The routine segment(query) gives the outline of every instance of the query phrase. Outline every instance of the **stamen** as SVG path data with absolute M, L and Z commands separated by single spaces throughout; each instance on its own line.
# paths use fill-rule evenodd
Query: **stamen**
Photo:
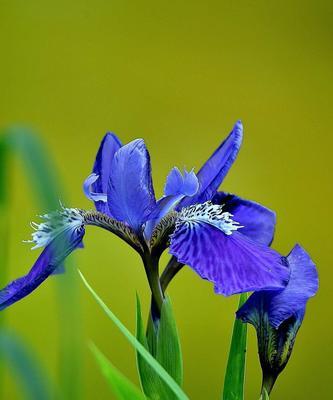
M 56 237 L 61 233 L 67 231 L 74 231 L 83 227 L 84 223 L 84 219 L 82 213 L 82 211 L 74 208 L 66 208 L 62 206 L 61 210 L 54 211 L 40 216 L 44 221 L 40 223 L 31 222 L 30 224 L 34 231 L 31 235 L 33 240 L 28 240 L 23 242 L 29 243 L 33 243 L 36 245 L 31 248 L 34 249 L 46 246 Z
M 234 216 L 231 213 L 223 211 L 223 205 L 218 205 L 214 204 L 210 201 L 204 202 L 206 203 L 192 205 L 188 207 L 182 209 L 176 222 L 176 228 L 180 225 L 184 223 L 194 223 L 203 222 L 208 223 L 216 227 L 221 230 L 227 235 L 231 235 L 235 231 L 243 227 L 236 221 L 235 221 L 230 217 Z

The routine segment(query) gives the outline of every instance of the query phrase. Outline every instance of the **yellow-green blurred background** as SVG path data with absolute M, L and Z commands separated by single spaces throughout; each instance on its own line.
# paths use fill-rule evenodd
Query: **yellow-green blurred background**
M 82 182 L 89 173 L 102 135 L 109 130 L 116 132 L 124 142 L 143 136 L 150 150 L 156 193 L 161 194 L 165 177 L 172 166 L 200 167 L 238 119 L 244 122 L 245 138 L 240 155 L 223 185 L 224 189 L 258 201 L 276 210 L 278 219 L 275 248 L 286 254 L 297 241 L 308 250 L 318 266 L 321 285 L 317 297 L 311 300 L 289 364 L 277 383 L 272 399 L 331 399 L 332 366 L 332 246 L 331 242 L 332 146 L 332 1 L 142 1 L 116 0 L 72 1 L 0 0 L 0 128 L 19 123 L 36 129 L 49 150 L 67 193 L 69 206 L 92 207 L 81 191 Z M 185 369 L 185 389 L 191 399 L 219 399 L 221 391 L 233 317 L 238 299 L 215 296 L 211 284 L 200 279 L 187 267 L 179 275 L 170 288 L 183 346 Z M 148 288 L 139 258 L 130 248 L 107 232 L 92 228 L 87 231 L 84 251 L 77 252 L 74 261 L 97 291 L 129 328 L 134 331 L 135 291 L 140 292 L 145 312 L 148 308 Z M 124 373 L 137 383 L 134 352 L 103 313 L 74 274 L 74 280 L 80 292 L 81 347 L 82 399 L 113 399 L 87 347 L 88 340 L 92 339 Z M 40 360 L 53 379 L 58 380 L 60 334 L 57 289 L 63 278 L 55 277 L 48 280 L 30 296 L 6 311 L 7 325 L 20 335 Z M 37 255 L 20 241 L 30 236 L 29 222 L 41 211 L 20 163 L 16 161 L 11 172 L 10 245 L 9 279 L 20 276 L 29 269 Z M 256 399 L 261 384 L 254 331 L 250 328 L 246 384 L 246 399 Z M 4 399 L 24 399 L 16 377 L 6 367 Z

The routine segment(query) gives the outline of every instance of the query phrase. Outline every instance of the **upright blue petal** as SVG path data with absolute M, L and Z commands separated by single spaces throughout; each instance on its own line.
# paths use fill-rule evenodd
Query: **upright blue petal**
M 236 158 L 240 148 L 243 136 L 243 127 L 241 121 L 238 121 L 229 135 L 216 150 L 199 171 L 197 175 L 199 180 L 200 186 L 198 193 L 191 198 L 187 198 L 182 201 L 180 205 L 182 207 L 197 203 L 202 203 L 212 199 Z
M 40 285 L 47 277 L 55 272 L 58 267 L 62 268 L 62 264 L 65 259 L 70 253 L 81 245 L 84 234 L 84 227 L 82 226 L 76 229 L 67 230 L 56 236 L 45 248 L 27 275 L 15 280 L 0 291 L 0 310 L 4 309 L 28 295 Z
M 276 329 L 285 321 L 294 315 L 304 314 L 307 301 L 311 297 L 315 295 L 318 289 L 318 276 L 316 268 L 310 257 L 301 246 L 296 245 L 290 253 L 287 258 L 288 263 L 291 271 L 290 279 L 285 289 L 281 291 L 273 291 L 259 292 L 252 294 L 245 304 L 237 311 L 237 316 L 243 320 L 251 323 L 255 325 L 257 323 L 258 313 L 263 312 L 267 314 L 270 324 Z
M 192 169 L 190 172 L 184 170 L 184 176 L 181 172 L 177 167 L 174 167 L 169 174 L 167 178 L 166 183 L 164 190 L 165 196 L 174 196 L 178 195 L 187 196 L 192 196 L 196 194 L 199 188 L 199 184 L 198 179 L 196 175 Z
M 276 214 L 271 210 L 253 201 L 243 199 L 235 195 L 223 192 L 219 192 L 214 197 L 212 203 L 224 205 L 223 210 L 232 214 L 235 220 L 239 222 L 243 227 L 241 231 L 242 234 L 247 236 L 255 241 L 269 246 L 272 243 L 274 235 L 276 222 Z
M 122 145 L 120 141 L 116 135 L 112 133 L 107 133 L 103 139 L 98 150 L 93 168 L 93 174 L 90 175 L 85 182 L 84 187 L 84 191 L 88 198 L 95 202 L 95 206 L 98 211 L 103 212 L 110 215 L 106 199 L 109 177 L 110 179 L 112 161 L 115 153 Z
M 192 196 L 197 193 L 199 186 L 198 180 L 193 170 L 189 172 L 185 170 L 183 175 L 177 167 L 174 167 L 169 174 L 167 178 L 164 190 L 164 196 L 158 200 L 154 209 L 149 216 L 145 228 L 145 237 L 149 239 L 154 228 L 165 215 L 174 209 L 181 200 L 186 196 Z
M 107 203 L 107 195 L 104 193 L 97 193 L 93 191 L 92 186 L 100 177 L 97 175 L 93 173 L 88 176 L 84 182 L 83 188 L 84 192 L 84 193 L 88 199 L 93 201 L 98 204 L 96 205 L 100 208 L 101 203 Z
M 107 196 L 109 209 L 112 216 L 120 221 L 126 222 L 130 226 L 137 231 L 141 231 L 142 224 L 147 220 L 147 218 L 154 208 L 156 203 L 152 182 L 150 160 L 149 154 L 142 139 L 137 139 L 122 147 L 115 153 L 111 166 L 112 172 L 109 181 Z
M 241 233 L 242 227 L 232 220 L 229 213 L 222 211 L 222 207 L 207 203 L 187 208 L 182 211 L 180 217 L 176 224 L 176 229 L 171 238 L 170 253 L 175 256 L 180 263 L 187 264 L 198 273 L 201 277 L 214 283 L 216 292 L 227 296 L 237 293 L 259 290 L 276 289 L 281 289 L 285 287 L 289 278 L 289 269 L 286 265 L 285 260 L 275 251 L 266 246 L 255 242 Z

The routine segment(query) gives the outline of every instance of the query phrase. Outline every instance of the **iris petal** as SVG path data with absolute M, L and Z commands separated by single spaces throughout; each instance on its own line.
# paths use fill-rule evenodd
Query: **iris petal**
M 271 210 L 253 201 L 243 199 L 235 195 L 222 192 L 218 192 L 211 201 L 216 204 L 222 204 L 224 205 L 223 209 L 231 213 L 236 221 L 238 221 L 243 227 L 241 233 L 255 241 L 269 246 L 273 240 L 276 222 L 276 214 Z
M 127 223 L 135 230 L 139 231 L 156 204 L 151 175 L 150 157 L 143 140 L 139 139 L 133 141 L 119 149 L 114 156 L 112 163 L 112 173 L 110 177 L 108 188 L 108 204 L 110 212 L 114 218 Z
M 56 271 L 58 267 L 60 267 L 67 256 L 74 250 L 79 247 L 84 235 L 84 229 L 83 226 L 74 230 L 66 231 L 60 234 L 47 245 L 27 275 L 17 279 L 12 282 L 0 291 L 0 310 L 5 308 L 23 298 L 29 294 L 34 290 L 50 275 Z
M 145 227 L 145 237 L 149 239 L 155 226 L 160 222 L 163 217 L 171 211 L 174 210 L 178 203 L 186 196 L 192 196 L 196 194 L 199 188 L 199 182 L 193 170 L 189 172 L 185 170 L 183 175 L 177 167 L 174 167 L 169 174 L 167 178 L 164 190 L 164 196 L 156 202 L 156 206 L 149 216 L 149 220 Z
M 98 176 L 99 178 L 91 184 L 91 191 L 96 195 L 100 195 L 104 196 L 107 192 L 108 182 L 110 177 L 111 171 L 111 166 L 114 155 L 116 152 L 122 145 L 120 141 L 116 135 L 112 133 L 107 133 L 104 137 L 102 141 L 98 150 L 93 168 L 93 174 Z M 97 210 L 104 213 L 109 214 L 108 206 L 103 197 L 102 199 L 95 198 L 97 199 L 92 198 L 95 202 L 95 206 Z M 90 195 L 87 197 L 91 199 Z
M 96 202 L 101 202 L 106 203 L 107 201 L 107 195 L 103 193 L 97 193 L 93 192 L 92 187 L 92 186 L 99 178 L 99 176 L 95 174 L 91 174 L 85 179 L 83 187 L 84 193 L 88 199 L 93 201 Z
M 256 325 L 258 318 L 258 313 L 263 312 L 267 313 L 270 323 L 274 328 L 278 328 L 282 322 L 293 316 L 304 315 L 306 303 L 310 297 L 314 296 L 318 289 L 318 276 L 316 268 L 310 257 L 301 246 L 296 245 L 288 256 L 287 259 L 291 270 L 290 279 L 285 289 L 281 291 L 274 291 L 260 292 L 252 294 L 245 304 L 237 311 L 237 317 Z
M 192 222 L 179 223 L 171 239 L 170 253 L 174 255 L 178 261 L 191 267 L 203 278 L 213 282 L 217 293 L 226 295 L 263 289 L 281 289 L 285 287 L 289 277 L 289 270 L 278 253 L 268 247 L 258 244 L 239 232 L 225 233 L 216 227 L 203 221 L 197 222 Z
M 197 175 L 199 180 L 200 186 L 197 194 L 193 197 L 184 199 L 179 206 L 183 207 L 197 203 L 202 203 L 208 200 L 211 200 L 215 194 L 236 158 L 242 142 L 243 132 L 243 127 L 241 121 L 238 121 L 229 135 L 216 150 L 199 171 Z
M 198 179 L 196 175 L 192 169 L 190 172 L 184 170 L 184 176 L 181 172 L 177 167 L 174 167 L 169 174 L 167 178 L 165 187 L 164 192 L 165 196 L 174 196 L 180 194 L 184 196 L 192 196 L 196 194 L 199 188 L 199 184 Z

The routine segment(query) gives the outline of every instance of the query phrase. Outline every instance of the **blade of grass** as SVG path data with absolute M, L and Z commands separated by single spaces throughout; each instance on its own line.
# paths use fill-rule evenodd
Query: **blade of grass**
M 146 400 L 146 398 L 135 385 L 114 366 L 96 346 L 95 344 L 91 343 L 90 348 L 102 372 L 114 393 L 119 400 Z
M 247 324 L 243 323 L 239 320 L 235 319 L 232 336 L 227 366 L 225 374 L 224 386 L 222 398 L 224 400 L 244 400 L 244 388 L 245 372 L 246 356 L 247 334 Z M 247 293 L 240 294 L 239 307 L 241 307 L 247 299 Z
M 160 377 L 168 386 L 177 397 L 180 400 L 188 400 L 188 398 L 181 388 L 174 380 L 166 371 L 154 358 L 146 349 L 136 338 L 121 322 L 115 315 L 106 305 L 89 284 L 83 275 L 80 271 L 78 271 L 83 282 L 92 295 L 103 310 L 106 314 L 113 322 L 122 333 L 129 342 L 140 354 L 145 360 L 155 371 Z
M 0 334 L 0 353 L 2 357 L 6 359 L 13 369 L 18 381 L 22 384 L 22 398 L 33 400 L 46 400 L 51 399 L 49 387 L 49 381 L 39 363 L 34 355 L 30 353 L 26 345 L 11 332 L 2 331 Z
M 49 211 L 59 207 L 60 189 L 53 165 L 47 152 L 38 136 L 28 128 L 15 126 L 2 130 L 0 137 L 0 215 L 8 217 L 10 210 L 10 202 L 8 186 L 10 182 L 10 161 L 15 155 L 21 160 L 24 171 L 27 175 L 33 192 L 43 211 Z M 62 391 L 62 399 L 80 399 L 80 367 L 81 363 L 80 348 L 80 340 L 81 334 L 79 312 L 78 291 L 76 287 L 73 271 L 69 267 L 67 273 L 63 276 L 57 278 L 58 284 L 59 323 L 60 329 L 59 369 L 60 379 L 59 385 Z M 1 221 L 1 242 L 0 246 L 1 266 L 0 283 L 2 287 L 7 282 L 7 261 L 5 256 L 8 246 L 8 224 L 4 217 Z M 2 320 L 5 313 L 1 313 Z

